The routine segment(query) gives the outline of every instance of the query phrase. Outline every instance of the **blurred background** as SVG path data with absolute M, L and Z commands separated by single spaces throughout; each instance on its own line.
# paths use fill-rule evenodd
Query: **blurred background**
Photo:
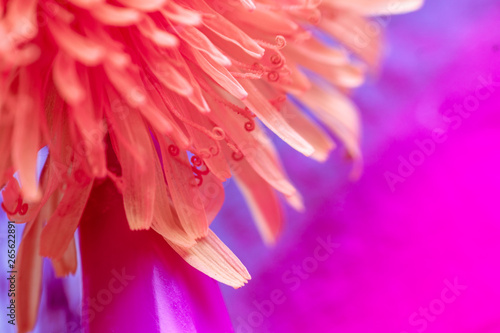
M 212 228 L 246 265 L 253 278 L 249 284 L 238 290 L 221 286 L 236 333 L 269 332 L 372 332 L 405 333 L 424 332 L 491 333 L 500 332 L 500 113 L 500 2 L 496 0 L 428 0 L 423 9 L 413 14 L 378 19 L 363 32 L 369 36 L 380 29 L 386 41 L 386 50 L 379 72 L 370 76 L 364 86 L 352 93 L 362 115 L 363 127 L 362 147 L 365 165 L 363 176 L 356 182 L 347 181 L 351 166 L 340 148 L 323 164 L 309 160 L 275 139 L 290 177 L 304 196 L 306 212 L 301 214 L 285 207 L 287 225 L 276 246 L 270 248 L 263 245 L 242 197 L 232 181 L 226 185 L 226 203 Z M 65 282 L 46 276 L 46 283 L 60 285 L 47 288 L 72 291 L 75 297 L 66 300 L 63 295 L 42 296 L 42 306 L 63 300 L 72 313 L 78 313 L 80 301 L 77 291 L 81 288 L 78 274 Z M 0 332 L 14 332 L 2 319 Z M 6 228 L 1 228 L 0 243 L 6 244 Z M 0 294 L 6 294 L 6 284 L 0 283 Z M 53 274 L 48 266 L 45 274 Z M 2 260 L 0 270 L 6 271 Z
M 236 332 L 384 332 L 405 333 L 422 332 L 489 333 L 500 332 L 500 13 L 500 2 L 496 0 L 429 0 L 419 12 L 374 21 L 381 27 L 385 26 L 386 52 L 379 73 L 370 77 L 364 87 L 354 92 L 354 99 L 359 107 L 364 126 L 362 145 L 365 162 L 364 175 L 356 182 L 348 182 L 350 166 L 339 149 L 324 165 L 311 161 L 275 140 L 290 176 L 304 196 L 306 212 L 301 214 L 286 208 L 287 225 L 281 238 L 273 249 L 262 244 L 241 196 L 233 183 L 226 187 L 226 204 L 214 224 L 214 230 L 241 259 L 254 277 L 246 287 L 236 290 L 221 286 Z

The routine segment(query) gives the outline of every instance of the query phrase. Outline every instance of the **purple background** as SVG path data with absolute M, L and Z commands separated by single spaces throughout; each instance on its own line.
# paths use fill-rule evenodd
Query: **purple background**
M 371 77 L 353 96 L 361 111 L 364 126 L 362 146 L 365 159 L 365 171 L 358 182 L 347 182 L 350 166 L 340 149 L 323 165 L 301 156 L 282 143 L 277 142 L 291 178 L 303 194 L 307 210 L 303 215 L 287 209 L 287 226 L 276 246 L 268 249 L 262 244 L 243 200 L 233 182 L 227 183 L 226 204 L 213 226 L 216 232 L 247 266 L 254 279 L 238 291 L 222 285 L 222 290 L 237 333 L 264 332 L 384 332 L 403 333 L 426 332 L 487 333 L 500 332 L 500 240 L 500 175 L 500 87 L 491 86 L 491 95 L 480 103 L 468 117 L 453 115 L 452 127 L 442 118 L 449 108 L 470 100 L 482 79 L 490 76 L 500 83 L 500 3 L 496 0 L 429 0 L 420 12 L 388 19 L 386 32 L 387 50 L 380 73 Z M 42 296 L 42 306 L 52 306 L 51 316 L 43 316 L 41 326 L 53 324 L 54 332 L 64 332 L 65 320 L 78 320 L 67 316 L 79 312 L 81 283 L 78 275 L 62 282 L 47 279 L 50 288 L 75 292 L 72 297 L 62 303 L 56 300 L 62 295 Z M 423 155 L 422 163 L 407 172 L 392 190 L 385 176 L 389 172 L 397 174 L 401 159 L 409 160 Z M 424 155 L 416 141 L 429 143 L 436 129 L 443 130 L 447 141 L 437 144 Z M 322 241 L 330 239 L 336 246 L 328 255 L 322 249 L 320 261 L 314 258 Z M 1 253 L 6 253 L 6 227 L 0 230 Z M 0 306 L 4 308 L 6 285 L 2 282 L 0 286 Z M 7 325 L 2 311 L 0 332 L 14 332 Z M 282 292 L 277 304 L 270 305 L 276 292 Z M 458 290 L 450 290 L 449 284 L 459 284 Z M 1 260 L 0 269 L 5 272 L 5 260 Z M 298 266 L 303 273 L 293 273 Z M 44 271 L 51 276 L 48 264 Z
M 491 0 L 471 1 L 427 1 L 422 11 L 389 19 L 386 32 L 387 50 L 381 72 L 353 95 L 363 117 L 363 150 L 366 164 L 363 177 L 357 182 L 347 182 L 349 166 L 338 151 L 324 165 L 311 161 L 279 143 L 286 168 L 304 197 L 307 211 L 304 215 L 287 209 L 287 228 L 274 249 L 263 246 L 234 184 L 227 186 L 227 203 L 213 228 L 248 267 L 253 279 L 247 286 L 238 290 L 222 287 L 226 302 L 237 333 L 258 332 L 456 332 L 481 333 L 500 332 L 500 211 L 500 86 L 490 85 L 490 95 L 475 106 L 473 97 L 477 86 L 490 76 L 500 84 L 500 2 Z M 401 159 L 408 159 L 420 164 L 407 171 L 392 190 L 385 177 L 386 172 L 397 174 Z M 328 237 L 339 246 L 323 261 L 313 260 L 319 237 L 326 241 Z M 450 115 L 446 109 L 468 102 L 474 110 L 470 115 Z M 434 129 L 444 132 L 446 142 L 430 144 Z M 424 155 L 415 141 L 427 143 L 428 155 Z M 283 294 L 272 307 L 273 291 Z M 303 266 L 302 273 L 293 273 L 294 266 Z M 457 283 L 458 289 L 450 290 L 449 284 Z M 448 114 L 450 123 L 442 117 Z

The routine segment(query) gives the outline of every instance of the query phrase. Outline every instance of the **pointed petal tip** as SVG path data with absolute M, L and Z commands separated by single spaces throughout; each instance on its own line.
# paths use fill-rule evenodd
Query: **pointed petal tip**
M 151 227 L 152 226 L 145 223 L 143 223 L 139 225 L 133 225 L 135 226 L 129 225 L 130 230 L 135 231 L 145 231 L 150 229 Z
M 41 200 L 42 196 L 41 192 L 37 187 L 36 189 L 30 190 L 22 190 L 24 200 L 31 203 L 39 202 Z
M 301 138 L 303 142 L 303 147 L 298 151 L 307 157 L 311 157 L 314 155 L 315 151 L 314 147 L 313 147 L 308 143 Z
M 324 153 L 315 152 L 309 156 L 311 157 L 311 158 L 320 163 L 324 163 L 327 161 L 330 154 L 330 152 Z
M 244 89 L 240 94 L 241 95 L 235 96 L 238 98 L 242 101 L 246 100 L 248 97 L 248 91 L 247 93 Z
M 358 181 L 361 177 L 363 173 L 363 160 L 361 156 L 359 156 L 354 158 L 352 163 L 353 163 L 351 170 L 349 174 L 349 180 L 353 182 L 354 182 Z
M 244 281 L 239 284 L 230 286 L 232 287 L 236 290 L 237 289 L 239 289 L 245 286 L 249 281 L 247 280 Z
M 277 237 L 267 236 L 266 238 L 263 234 L 262 236 L 261 234 L 262 240 L 264 244 L 267 248 L 271 248 L 275 246 L 277 241 Z
M 305 207 L 302 196 L 301 196 L 299 192 L 297 192 L 291 195 L 287 196 L 286 197 L 287 203 L 298 212 L 303 212 L 305 211 Z
M 224 283 L 227 284 L 235 289 L 238 289 L 244 287 L 245 285 L 249 283 L 249 282 L 252 278 L 248 271 L 247 271 L 245 267 L 244 271 L 241 272 L 241 276 L 239 276 L 238 280 L 236 280 L 232 283 Z
M 405 0 L 401 1 L 394 2 L 384 8 L 374 12 L 370 14 L 376 16 L 383 15 L 391 15 L 406 14 L 420 9 L 423 7 L 425 0 Z
M 411 0 L 403 2 L 401 6 L 396 9 L 398 10 L 392 13 L 393 14 L 402 14 L 407 13 L 418 10 L 422 8 L 424 4 L 424 0 Z

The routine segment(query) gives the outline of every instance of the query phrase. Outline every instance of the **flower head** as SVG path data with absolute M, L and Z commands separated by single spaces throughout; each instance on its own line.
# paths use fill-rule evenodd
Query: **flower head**
M 258 228 L 266 242 L 272 243 L 281 229 L 281 216 L 277 193 L 281 193 L 293 207 L 302 208 L 301 197 L 286 175 L 266 131 L 266 127 L 299 152 L 323 162 L 335 144 L 328 134 L 298 107 L 304 106 L 343 142 L 350 157 L 359 162 L 359 123 L 355 108 L 346 95 L 348 91 L 363 82 L 365 64 L 374 65 L 379 57 L 379 35 L 363 33 L 368 21 L 366 16 L 384 13 L 394 14 L 415 9 L 422 3 L 418 0 L 402 0 L 394 5 L 390 0 L 258 0 L 225 1 L 219 0 L 2 0 L 0 4 L 0 150 L 0 186 L 5 186 L 3 207 L 13 221 L 27 223 L 26 238 L 23 242 L 18 265 L 28 265 L 31 255 L 51 257 L 59 275 L 72 273 L 76 266 L 73 237 L 93 185 L 106 177 L 111 178 L 122 193 L 128 223 L 132 230 L 154 229 L 190 264 L 217 280 L 235 287 L 241 287 L 250 277 L 243 265 L 208 228 L 224 201 L 223 182 L 233 175 L 252 209 Z M 48 146 L 49 155 L 38 185 L 36 177 L 37 151 Z M 347 48 L 325 43 L 319 32 L 325 33 Z M 20 187 L 12 175 L 19 171 Z

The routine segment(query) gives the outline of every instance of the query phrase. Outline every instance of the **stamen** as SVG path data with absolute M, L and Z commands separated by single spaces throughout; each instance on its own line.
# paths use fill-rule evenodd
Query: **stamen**
M 28 204 L 26 203 L 23 204 L 23 201 L 21 197 L 20 198 L 19 196 L 17 205 L 14 211 L 12 212 L 7 209 L 3 202 L 2 201 L 1 206 L 6 213 L 10 215 L 14 215 L 18 213 L 21 215 L 25 215 L 27 212 L 28 208 Z
M 232 153 L 232 157 L 235 161 L 239 161 L 243 159 L 244 157 L 243 153 L 240 151 L 236 151 Z
M 169 153 L 173 156 L 178 156 L 180 151 L 178 147 L 175 145 L 169 145 L 168 150 Z
M 220 151 L 220 147 L 218 141 L 222 139 L 220 139 L 220 134 L 222 133 L 216 131 L 215 133 L 206 129 L 206 128 L 202 126 L 197 124 L 183 116 L 174 108 L 172 108 L 172 113 L 184 123 L 201 132 L 211 139 Z
M 280 77 L 279 73 L 273 71 L 273 72 L 268 73 L 267 78 L 268 76 L 268 80 L 272 82 L 276 82 L 278 81 Z
M 193 185 L 200 186 L 201 186 L 203 182 L 203 176 L 208 174 L 210 170 L 202 159 L 196 155 L 191 156 L 192 170 L 194 174 L 194 178 L 199 182 Z M 197 168 L 202 167 L 202 170 Z
M 249 131 L 250 132 L 254 130 L 255 128 L 255 121 L 252 119 L 249 120 L 249 121 L 245 123 L 245 130 Z
M 264 41 L 262 40 L 256 40 L 256 41 L 260 46 L 271 49 L 278 50 L 283 49 L 286 45 L 286 40 L 284 36 L 278 35 L 275 38 L 276 44 L 272 44 Z

